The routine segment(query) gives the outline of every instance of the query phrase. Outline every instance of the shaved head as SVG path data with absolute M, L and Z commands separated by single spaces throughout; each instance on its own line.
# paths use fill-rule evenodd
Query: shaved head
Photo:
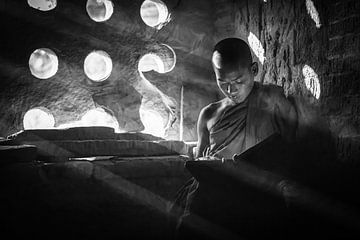
M 212 59 L 213 66 L 218 69 L 226 67 L 232 67 L 240 65 L 244 67 L 250 67 L 252 61 L 252 57 L 250 49 L 246 42 L 238 38 L 227 38 L 222 40 L 215 45 L 213 54 Z
M 250 93 L 254 83 L 254 78 L 258 72 L 258 64 L 252 61 L 252 57 L 250 49 L 246 42 L 237 38 L 227 38 L 217 43 L 213 50 L 212 63 L 216 77 L 217 83 L 223 94 L 234 103 L 239 103 L 245 100 Z

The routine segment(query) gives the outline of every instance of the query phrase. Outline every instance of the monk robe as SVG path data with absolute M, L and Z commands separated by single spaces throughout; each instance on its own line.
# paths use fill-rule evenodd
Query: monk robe
M 275 133 L 281 134 L 284 139 L 293 140 L 295 136 L 296 124 L 296 112 L 294 107 L 286 98 L 282 92 L 282 88 L 271 85 L 262 85 L 256 82 L 252 90 L 246 100 L 241 103 L 226 108 L 222 114 L 209 130 L 209 155 L 227 159 L 232 158 L 234 154 L 239 154 L 250 148 Z
M 295 134 L 297 123 L 297 115 L 294 107 L 290 101 L 284 96 L 282 88 L 271 85 L 265 85 L 255 82 L 252 90 L 246 100 L 241 103 L 227 107 L 219 118 L 209 130 L 209 155 L 221 158 L 232 158 L 234 154 L 239 154 L 243 152 L 277 132 L 281 134 L 284 139 L 291 140 L 295 139 Z M 170 212 L 175 216 L 182 215 L 177 223 L 179 228 L 182 222 L 182 218 L 188 216 L 192 199 L 198 187 L 198 183 L 193 177 L 179 190 L 174 205 L 175 207 Z

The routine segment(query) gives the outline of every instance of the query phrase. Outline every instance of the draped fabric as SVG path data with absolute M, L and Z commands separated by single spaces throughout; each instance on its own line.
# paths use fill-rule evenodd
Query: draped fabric
M 285 139 L 293 137 L 297 126 L 297 115 L 294 107 L 290 101 L 284 96 L 282 88 L 270 85 L 265 85 L 255 82 L 252 90 L 247 99 L 242 103 L 231 106 L 225 109 L 221 116 L 216 120 L 214 124 L 209 130 L 209 145 L 205 151 L 211 156 L 215 156 L 221 158 L 231 159 L 234 154 L 240 154 L 250 148 L 261 142 L 273 134 L 278 133 Z M 172 208 L 172 214 L 178 217 L 178 227 L 182 225 L 182 219 L 190 215 L 192 200 L 199 186 L 199 182 L 192 177 L 178 193 L 174 205 L 178 208 Z M 174 212 L 174 209 L 180 209 L 179 212 Z
M 276 132 L 280 134 L 284 139 L 289 139 L 293 138 L 295 132 L 297 121 L 296 110 L 289 100 L 285 97 L 281 88 L 276 86 L 268 85 L 262 85 L 255 82 L 252 91 L 244 102 L 231 106 L 227 107 L 209 130 L 209 146 L 204 152 L 208 155 L 220 158 L 231 159 L 234 154 L 239 154 L 259 143 Z
M 230 107 L 224 111 L 220 118 L 218 119 L 209 131 L 210 151 L 210 156 L 216 156 L 222 158 L 232 158 L 234 154 L 242 152 L 244 148 L 245 138 L 245 127 L 246 125 L 248 100 Z

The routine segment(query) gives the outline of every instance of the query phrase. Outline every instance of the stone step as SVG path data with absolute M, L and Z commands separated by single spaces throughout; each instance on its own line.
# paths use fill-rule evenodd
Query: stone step
M 16 162 L 31 162 L 36 160 L 37 155 L 37 151 L 36 146 L 30 145 L 19 145 L 15 146 L 0 146 L 0 165 Z
M 128 157 L 151 156 L 188 155 L 189 150 L 187 145 L 181 141 L 147 141 L 125 140 L 83 140 L 81 141 L 71 140 L 65 141 L 26 141 L 22 143 L 33 145 L 37 147 L 39 157 L 64 159 L 84 157 L 101 156 L 119 156 Z

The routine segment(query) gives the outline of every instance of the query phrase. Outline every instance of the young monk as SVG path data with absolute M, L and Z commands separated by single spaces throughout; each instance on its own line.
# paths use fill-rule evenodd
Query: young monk
M 287 99 L 283 93 L 282 88 L 274 85 L 264 85 L 253 81 L 258 72 L 258 64 L 252 61 L 252 57 L 249 46 L 243 40 L 236 38 L 228 38 L 219 42 L 214 49 L 212 59 L 212 63 L 218 86 L 226 98 L 202 108 L 198 120 L 198 141 L 196 154 L 196 158 L 203 157 L 231 159 L 234 154 L 239 154 L 258 143 L 262 141 L 274 133 L 280 133 L 284 139 L 291 140 L 295 137 L 296 121 L 297 115 L 294 107 Z
M 199 160 L 206 160 L 231 159 L 276 133 L 280 134 L 285 141 L 296 143 L 288 145 L 290 154 L 295 148 L 294 157 L 286 158 L 286 163 L 283 167 L 293 175 L 290 179 L 296 179 L 302 184 L 320 186 L 318 179 L 328 175 L 320 174 L 325 164 L 319 164 L 321 158 L 323 163 L 329 159 L 319 147 L 319 141 L 321 134 L 312 134 L 304 138 L 315 129 L 320 130 L 317 125 L 321 122 L 313 113 L 307 112 L 307 108 L 294 100 L 290 102 L 284 94 L 282 88 L 274 85 L 264 85 L 253 81 L 258 72 L 258 64 L 253 62 L 249 47 L 243 40 L 235 38 L 228 38 L 219 42 L 213 50 L 212 63 L 218 85 L 225 98 L 203 108 L 199 114 L 198 125 L 198 142 L 195 157 Z M 266 236 L 275 236 L 279 239 L 289 239 L 287 233 L 294 237 L 298 232 L 298 227 L 287 220 L 285 205 L 295 214 L 300 227 L 307 226 L 306 232 L 310 230 L 320 222 L 315 218 L 313 226 L 310 221 L 314 216 L 305 212 L 295 204 L 298 199 L 294 200 L 298 193 L 298 189 L 286 181 L 279 180 L 277 184 L 273 184 L 271 188 L 281 194 L 281 198 L 275 200 L 269 195 L 254 188 L 243 188 L 248 183 L 240 184 L 239 189 L 235 187 L 223 197 L 219 187 L 212 189 L 214 179 L 223 183 L 223 179 L 215 174 L 209 183 L 204 179 L 202 191 L 199 190 L 199 182 L 191 178 L 179 192 L 174 205 L 180 207 L 176 235 L 180 239 L 229 239 L 220 235 L 230 233 L 215 225 L 211 224 L 213 220 L 226 229 L 251 239 L 262 239 Z M 257 175 L 261 181 L 266 182 L 272 180 L 266 175 Z M 284 230 L 284 226 L 292 226 L 288 233 Z M 264 156 L 265 160 L 272 161 L 277 159 L 268 159 Z M 275 161 L 275 165 L 280 163 Z M 230 198 L 235 196 L 240 198 Z M 226 225 L 230 222 L 231 226 Z
M 297 117 L 295 109 L 285 96 L 281 87 L 270 85 L 263 85 L 253 80 L 258 73 L 258 64 L 252 60 L 252 55 L 249 47 L 243 40 L 236 38 L 228 38 L 219 42 L 214 48 L 212 59 L 212 63 L 216 78 L 217 84 L 225 98 L 217 102 L 211 104 L 203 108 L 199 114 L 198 123 L 198 141 L 195 156 L 198 160 L 217 159 L 232 159 L 236 154 L 240 154 L 275 133 L 279 133 L 284 138 L 290 141 L 295 137 Z M 192 200 L 198 188 L 198 182 L 194 179 L 190 179 L 179 192 L 174 205 L 180 207 L 179 213 L 174 212 L 176 208 L 173 208 L 174 215 L 182 215 L 178 220 L 177 230 L 178 238 L 182 239 L 195 234 L 188 226 L 194 225 L 191 222 L 194 215 L 191 211 Z

